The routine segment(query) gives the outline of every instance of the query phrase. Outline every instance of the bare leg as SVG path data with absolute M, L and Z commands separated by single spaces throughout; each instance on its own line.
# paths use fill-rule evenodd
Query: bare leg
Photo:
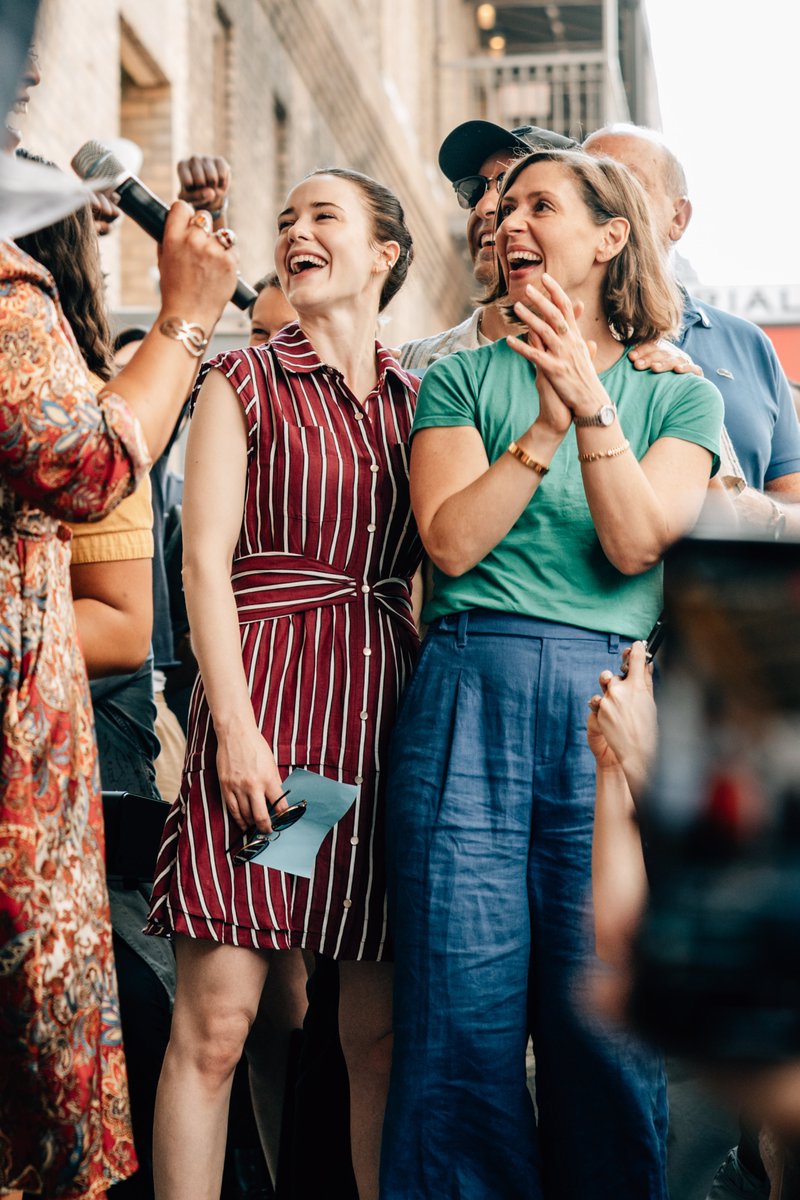
M 159 1081 L 154 1123 L 154 1162 L 155 1190 L 158 1200 L 219 1200 L 226 1142 L 227 1115 L 232 1077 L 257 1011 L 268 968 L 268 957 L 265 952 L 176 936 L 177 986 L 170 1040 Z
M 306 990 L 308 972 L 302 950 L 273 951 L 268 977 L 255 1022 L 245 1048 L 248 1064 L 253 1107 L 260 1138 L 273 1183 L 276 1182 L 290 1033 L 302 1027 L 307 1005 Z
M 381 1135 L 391 1061 L 392 1031 L 391 1010 L 392 988 L 392 966 L 388 963 L 358 962 L 339 962 L 340 980 L 339 1024 L 342 1047 L 347 1065 L 350 1087 L 351 1142 L 353 1164 L 360 1200 L 378 1200 L 378 1185 Z

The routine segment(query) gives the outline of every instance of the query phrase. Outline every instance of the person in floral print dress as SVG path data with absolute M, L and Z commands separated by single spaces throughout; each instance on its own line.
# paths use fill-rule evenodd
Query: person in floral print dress
M 169 318 L 189 320 L 210 332 L 235 285 L 236 258 L 190 218 L 193 210 L 180 202 L 173 207 L 164 237 L 161 313 L 135 366 L 114 379 L 114 393 L 94 394 L 47 271 L 7 240 L 0 242 L 0 695 L 2 702 L 0 756 L 0 1195 L 15 1189 L 46 1196 L 94 1200 L 135 1168 L 111 947 L 98 769 L 86 672 L 78 645 L 69 581 L 69 533 L 61 522 L 100 518 L 131 490 L 163 447 L 193 379 L 198 361 L 159 324 Z

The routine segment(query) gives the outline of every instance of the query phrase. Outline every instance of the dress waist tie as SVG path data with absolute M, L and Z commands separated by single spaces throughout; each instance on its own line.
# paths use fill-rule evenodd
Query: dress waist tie
M 316 608 L 354 603 L 358 598 L 372 599 L 401 623 L 415 630 L 411 600 L 410 581 L 400 576 L 358 579 L 338 571 L 326 563 L 298 554 L 279 552 L 264 552 L 237 558 L 233 563 L 231 579 L 240 625 L 282 617 Z

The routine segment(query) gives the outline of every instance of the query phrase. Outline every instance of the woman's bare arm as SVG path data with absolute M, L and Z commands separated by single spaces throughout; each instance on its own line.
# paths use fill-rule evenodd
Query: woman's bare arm
M 591 697 L 587 731 L 588 742 L 596 761 L 596 795 L 592 850 L 592 886 L 595 920 L 596 951 L 600 958 L 615 965 L 623 965 L 628 960 L 631 940 L 647 897 L 647 881 L 635 802 L 645 783 L 656 747 L 657 721 L 652 688 L 652 669 L 647 665 L 644 644 L 637 641 L 629 652 L 625 679 L 604 670 L 599 679 L 602 693 Z
M 668 548 L 695 525 L 707 496 L 712 457 L 709 451 L 691 442 L 667 437 L 656 440 L 639 463 L 631 452 L 582 464 L 584 489 L 597 534 L 607 558 L 624 575 L 637 575 L 658 563 Z M 604 448 L 603 443 L 610 441 L 609 430 L 603 430 L 604 437 L 582 438 L 579 432 L 578 445 L 582 452 L 594 453 Z M 619 442 L 625 438 L 618 423 L 613 426 Z
M 528 505 L 541 481 L 542 476 L 509 454 L 504 454 L 490 467 L 481 436 L 474 427 L 423 428 L 415 435 L 412 447 L 410 478 L 411 499 L 421 538 L 428 554 L 438 568 L 448 575 L 457 576 L 469 570 L 502 540 Z M 543 426 L 533 427 L 517 441 L 529 455 L 544 466 L 548 465 L 562 438 Z
M 697 444 L 672 437 L 659 438 L 639 462 L 630 450 L 607 457 L 605 452 L 625 447 L 624 429 L 616 418 L 611 425 L 576 428 L 578 454 L 601 456 L 582 463 L 584 489 L 597 534 L 607 558 L 622 574 L 637 575 L 659 562 L 667 548 L 695 524 L 706 497 L 712 461 L 710 452 Z M 594 367 L 594 345 L 583 338 L 574 306 L 554 279 L 543 276 L 550 298 L 529 288 L 531 307 L 518 303 L 514 311 L 529 330 L 528 341 L 510 337 L 508 344 L 537 368 L 536 384 L 541 404 L 555 405 L 556 398 L 568 411 L 571 418 L 590 418 L 611 401 Z
M 152 593 L 152 561 L 149 557 L 116 561 L 72 564 L 70 571 L 79 642 L 90 679 L 136 671 L 146 659 L 150 644 L 153 620 Z
M 637 925 L 647 897 L 647 882 L 640 834 L 633 798 L 620 765 L 602 767 L 598 765 L 596 776 L 596 793 L 592 848 L 592 893 L 595 922 L 595 944 L 598 957 L 615 965 L 624 965 L 629 959 L 631 937 Z
M 219 371 L 211 371 L 202 386 L 188 437 L 182 517 L 184 544 L 183 575 L 193 650 L 197 659 L 218 742 L 217 767 L 223 798 L 232 817 L 243 830 L 255 824 L 262 830 L 271 830 L 266 801 L 274 801 L 282 792 L 280 776 L 272 752 L 257 727 L 243 665 L 238 617 L 230 578 L 232 561 L 243 518 L 247 463 L 247 435 L 244 412 L 234 389 Z
M 178 200 L 170 209 L 159 251 L 159 264 L 161 275 L 161 308 L 154 324 L 131 361 L 104 390 L 121 396 L 134 411 L 139 421 L 153 461 L 159 457 L 171 436 L 182 407 L 195 379 L 200 360 L 192 356 L 184 344 L 164 334 L 160 328 L 164 321 L 172 319 L 198 325 L 209 338 L 224 305 L 236 286 L 237 252 L 224 249 L 217 240 L 190 222 L 194 214 L 188 205 Z

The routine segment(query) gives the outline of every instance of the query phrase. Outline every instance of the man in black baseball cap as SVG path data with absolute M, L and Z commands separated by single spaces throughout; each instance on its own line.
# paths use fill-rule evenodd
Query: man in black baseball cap
M 523 156 L 540 148 L 579 149 L 580 145 L 576 140 L 537 126 L 526 125 L 510 130 L 488 121 L 472 120 L 457 126 L 444 140 L 440 148 L 438 159 L 440 169 L 454 185 L 466 177 L 478 173 L 481 164 L 492 155 L 503 152 L 514 157 Z
M 466 234 L 476 282 L 482 290 L 494 280 L 494 220 L 499 192 L 505 174 L 513 160 L 541 148 L 580 149 L 579 143 L 556 132 L 528 125 L 510 131 L 492 122 L 473 120 L 461 124 L 449 133 L 441 145 L 438 161 L 442 172 L 452 182 L 460 205 L 469 212 Z M 404 344 L 400 350 L 401 364 L 408 369 L 422 370 L 435 360 L 459 349 L 474 348 L 495 341 L 507 333 L 504 317 L 498 309 L 479 307 L 461 324 L 440 334 Z

